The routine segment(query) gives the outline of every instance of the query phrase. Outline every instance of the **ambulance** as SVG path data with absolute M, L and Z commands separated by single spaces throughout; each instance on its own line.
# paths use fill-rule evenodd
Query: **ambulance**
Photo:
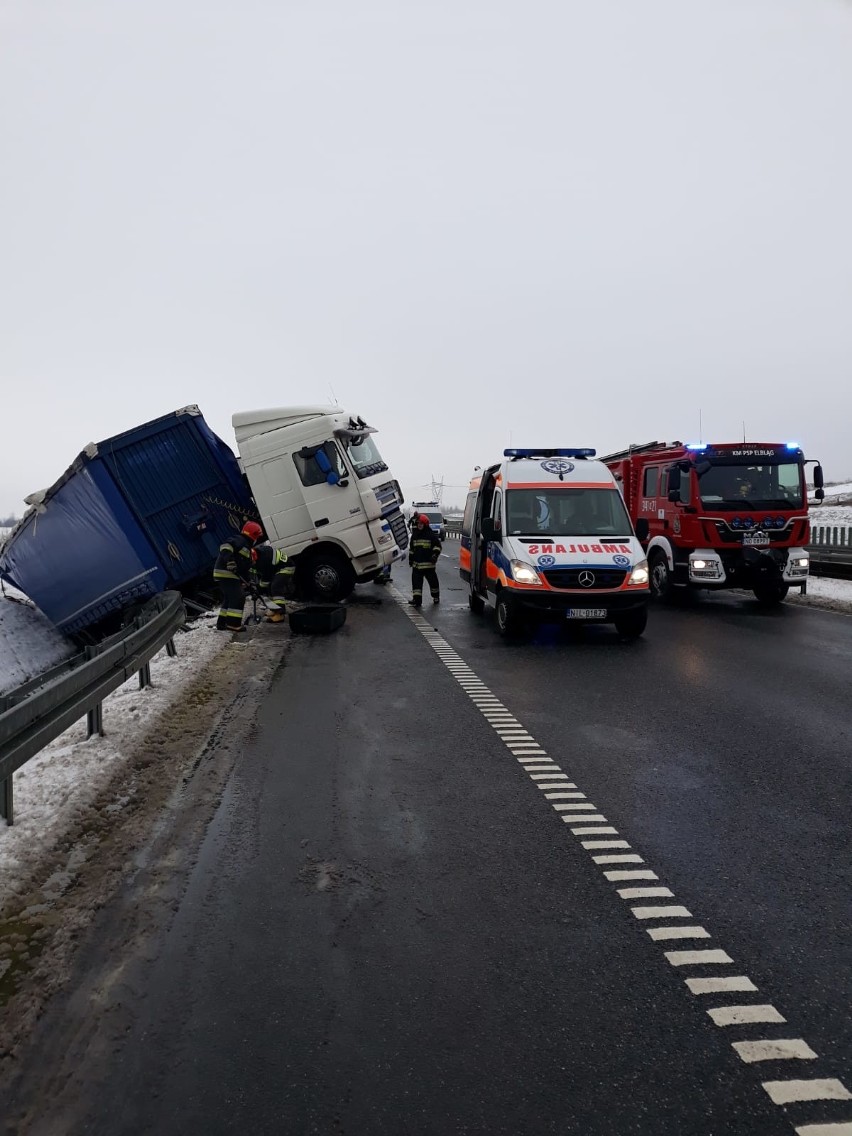
M 595 449 L 504 449 L 503 461 L 478 472 L 470 483 L 462 527 L 459 568 L 462 580 L 469 585 L 469 607 L 476 615 L 493 606 L 498 630 L 503 637 L 515 637 L 533 623 L 613 624 L 621 639 L 637 639 L 645 630 L 649 595 L 648 566 L 640 540 L 647 539 L 647 520 L 641 518 L 634 529 L 613 475 L 603 463 L 594 460 Z

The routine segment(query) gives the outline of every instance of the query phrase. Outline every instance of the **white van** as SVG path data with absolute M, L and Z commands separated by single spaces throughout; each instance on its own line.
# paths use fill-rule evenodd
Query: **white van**
M 506 449 L 503 461 L 484 470 L 471 481 L 463 520 L 459 565 L 461 578 L 469 585 L 469 606 L 475 614 L 494 606 L 498 630 L 505 636 L 514 636 L 531 622 L 613 623 L 621 638 L 632 639 L 641 635 L 646 625 L 649 582 L 647 561 L 612 474 L 603 463 L 593 460 L 594 449 Z M 647 527 L 647 522 L 639 521 L 637 528 Z

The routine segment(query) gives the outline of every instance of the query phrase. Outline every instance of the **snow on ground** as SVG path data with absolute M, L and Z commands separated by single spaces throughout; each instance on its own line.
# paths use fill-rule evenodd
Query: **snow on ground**
M 809 508 L 809 516 L 812 527 L 823 526 L 834 526 L 843 527 L 852 526 L 852 506 L 824 505 Z
M 787 602 L 802 606 L 815 607 L 846 614 L 852 614 L 852 580 L 842 580 L 823 577 L 810 576 L 807 585 L 807 594 L 802 596 L 796 591 L 790 591 Z
M 5 584 L 4 595 L 0 597 L 0 695 L 20 685 L 74 654 L 78 650 L 71 641 L 61 634 L 38 608 L 21 593 Z
M 103 714 L 105 736 L 86 740 L 85 716 L 14 774 L 15 824 L 9 828 L 0 817 L 0 908 L 23 887 L 30 866 L 35 865 L 46 851 L 55 846 L 72 823 L 85 815 L 130 750 L 163 712 L 180 698 L 181 692 L 203 667 L 231 641 L 231 636 L 216 633 L 210 616 L 194 622 L 188 632 L 176 636 L 177 658 L 168 657 L 164 648 L 151 662 L 152 687 L 140 690 L 135 676 L 104 701 Z M 56 881 L 58 890 L 62 890 L 62 881 Z

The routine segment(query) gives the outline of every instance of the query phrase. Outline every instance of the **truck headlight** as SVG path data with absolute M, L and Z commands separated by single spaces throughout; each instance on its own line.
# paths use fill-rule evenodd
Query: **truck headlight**
M 510 565 L 514 580 L 520 583 L 535 585 L 540 585 L 541 581 L 537 571 L 530 565 L 522 561 L 516 560 L 511 560 Z
M 694 559 L 692 562 L 692 566 L 694 569 L 701 570 L 708 568 L 708 561 L 701 559 Z
M 794 558 L 793 562 L 794 566 L 801 568 L 805 568 L 809 567 L 809 557 L 805 556 L 806 557 Z
M 635 565 L 631 573 L 629 581 L 630 585 L 644 585 L 649 583 L 649 577 L 648 564 L 647 559 L 643 559 Z

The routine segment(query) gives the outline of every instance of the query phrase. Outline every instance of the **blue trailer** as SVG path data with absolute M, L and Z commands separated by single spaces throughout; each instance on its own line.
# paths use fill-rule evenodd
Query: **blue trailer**
M 62 632 L 80 635 L 162 590 L 175 588 L 186 593 L 211 584 L 211 568 L 221 542 L 240 528 L 246 519 L 259 519 L 249 487 L 230 448 L 209 429 L 197 406 L 189 406 L 86 448 L 52 487 L 27 499 L 33 505 L 6 539 L 0 551 L 0 576 L 29 596 Z

